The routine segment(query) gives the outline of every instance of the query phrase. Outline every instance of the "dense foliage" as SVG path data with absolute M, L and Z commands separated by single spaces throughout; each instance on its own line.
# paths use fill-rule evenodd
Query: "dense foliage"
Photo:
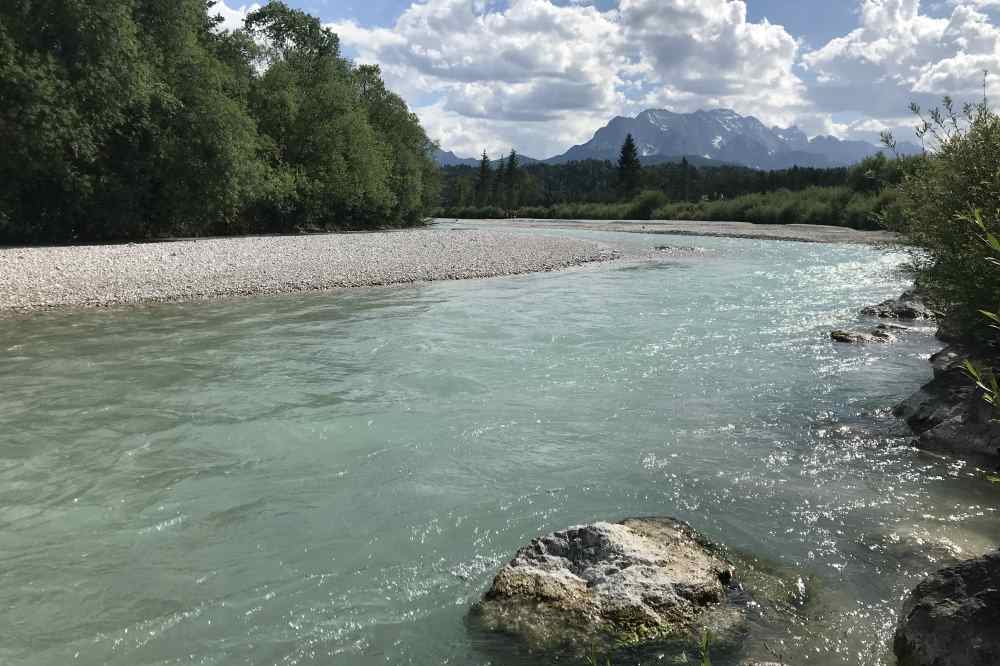
M 934 110 L 917 131 L 934 148 L 926 157 L 916 160 L 898 189 L 904 219 L 900 229 L 921 252 L 917 254 L 918 282 L 938 309 L 951 315 L 960 329 L 993 335 L 979 311 L 1000 311 L 1000 276 L 994 256 L 995 248 L 983 239 L 1000 236 L 1000 117 L 985 102 L 957 111 L 947 98 L 943 110 Z
M 514 208 L 497 199 L 478 195 L 490 190 L 482 184 L 491 176 L 486 155 L 475 178 L 470 167 L 451 167 L 444 170 L 443 216 L 470 218 L 500 218 L 513 216 L 554 219 L 663 219 L 731 221 L 778 224 L 802 223 L 846 226 L 861 229 L 879 228 L 881 218 L 898 218 L 895 192 L 889 187 L 900 182 L 911 158 L 889 159 L 879 154 L 852 168 L 796 168 L 780 171 L 763 171 L 733 166 L 696 167 L 687 161 L 641 167 L 637 173 L 626 175 L 628 166 L 590 160 L 561 165 L 532 164 L 524 167 L 517 195 L 521 205 Z
M 421 221 L 437 200 L 437 170 L 430 158 L 430 144 L 418 122 L 399 97 L 386 90 L 376 67 L 356 67 L 340 55 L 339 40 L 314 18 L 274 1 L 249 15 L 245 31 L 222 32 L 206 0 L 8 0 L 0 5 L 0 174 L 0 243 L 30 243 L 405 225 Z

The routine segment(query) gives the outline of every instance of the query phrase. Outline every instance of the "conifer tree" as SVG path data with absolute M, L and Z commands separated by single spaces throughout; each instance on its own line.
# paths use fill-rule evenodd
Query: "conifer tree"
M 481 159 L 475 189 L 476 204 L 481 207 L 489 204 L 493 185 L 493 178 L 492 167 L 487 153 L 484 149 Z
M 631 134 L 629 132 L 622 147 L 618 164 L 618 183 L 621 194 L 627 197 L 636 193 L 641 185 L 641 175 L 642 169 L 636 145 Z
M 683 156 L 681 164 L 681 192 L 682 200 L 687 201 L 691 199 L 691 182 L 690 165 L 686 157 Z
M 506 196 L 506 164 L 505 160 L 501 158 L 498 162 L 497 171 L 493 181 L 493 186 L 491 200 L 491 204 L 495 206 L 503 206 Z
M 515 150 L 512 149 L 508 157 L 505 171 L 504 172 L 504 189 L 505 193 L 504 204 L 507 210 L 511 211 L 517 207 L 519 195 L 520 165 L 519 158 Z

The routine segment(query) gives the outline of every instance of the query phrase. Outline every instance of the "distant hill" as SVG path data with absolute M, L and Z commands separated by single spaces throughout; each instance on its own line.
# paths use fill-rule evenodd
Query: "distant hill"
M 441 149 L 435 149 L 432 155 L 433 159 L 441 166 L 478 166 L 480 162 L 480 158 L 464 158 L 458 157 L 453 151 L 445 151 Z M 539 160 L 526 156 L 518 154 L 518 158 L 521 164 L 531 164 L 539 162 Z M 496 168 L 502 159 L 498 158 L 491 161 L 492 166 Z
M 626 135 L 632 133 L 644 164 L 680 161 L 682 155 L 697 166 L 730 164 L 765 170 L 787 169 L 793 166 L 810 167 L 834 167 L 854 164 L 881 151 L 879 147 L 864 141 L 842 140 L 832 136 L 820 136 L 810 139 L 798 128 L 768 127 L 753 116 L 742 116 L 729 109 L 714 109 L 684 114 L 661 110 L 646 110 L 634 118 L 616 117 L 596 132 L 591 140 L 543 162 L 553 164 L 585 160 L 617 160 Z M 456 161 L 448 162 L 438 157 L 439 164 L 477 164 L 478 160 L 463 160 L 450 153 L 441 153 Z M 902 154 L 914 154 L 922 151 L 917 145 L 903 142 L 896 149 Z
M 470 158 L 460 158 L 450 151 L 444 151 L 438 148 L 433 150 L 432 157 L 440 166 L 473 166 L 478 165 L 479 160 Z

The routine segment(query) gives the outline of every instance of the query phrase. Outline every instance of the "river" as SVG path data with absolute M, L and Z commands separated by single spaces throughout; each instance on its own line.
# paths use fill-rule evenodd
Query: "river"
M 913 451 L 888 409 L 929 378 L 928 355 L 940 347 L 927 330 L 907 334 L 897 344 L 856 347 L 831 344 L 829 330 L 854 323 L 858 307 L 898 294 L 906 285 L 901 254 L 864 246 L 568 232 L 648 248 L 670 242 L 706 248 L 704 254 L 517 277 L 378 289 L 102 310 L 49 312 L 0 321 L 0 663 L 24 665 L 309 664 L 548 664 L 502 651 L 471 634 L 462 619 L 500 565 L 533 536 L 577 523 L 639 515 L 672 515 L 689 521 L 708 536 L 804 576 L 814 597 L 807 622 L 766 638 L 790 664 L 883 664 L 902 594 L 935 565 L 919 541 L 976 551 L 1000 540 L 997 491 L 968 465 Z M 747 648 L 760 654 L 759 636 Z

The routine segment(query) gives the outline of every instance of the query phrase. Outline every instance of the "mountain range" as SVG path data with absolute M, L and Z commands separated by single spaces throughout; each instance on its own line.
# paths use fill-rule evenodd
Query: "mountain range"
M 631 133 L 638 147 L 641 160 L 646 164 L 678 161 L 684 157 L 697 164 L 734 164 L 762 170 L 786 169 L 793 166 L 808 167 L 834 167 L 854 164 L 883 150 L 865 141 L 842 140 L 832 136 L 818 136 L 810 139 L 798 128 L 768 127 L 753 116 L 742 116 L 728 108 L 677 114 L 666 110 L 646 110 L 634 118 L 616 117 L 596 132 L 591 141 L 574 146 L 562 154 L 540 161 L 553 164 L 592 159 L 617 161 L 625 137 Z M 463 159 L 453 153 L 438 150 L 434 156 L 441 165 L 477 165 L 478 159 Z M 900 143 L 896 150 L 902 154 L 920 153 L 921 149 L 912 143 Z M 539 161 L 522 157 L 523 164 Z
M 458 157 L 453 151 L 445 151 L 438 148 L 433 151 L 432 156 L 437 163 L 442 166 L 478 166 L 480 162 L 480 158 L 464 158 Z M 528 164 L 537 163 L 541 161 L 530 157 L 517 154 L 521 164 Z M 497 167 L 505 157 L 491 160 L 492 167 Z

